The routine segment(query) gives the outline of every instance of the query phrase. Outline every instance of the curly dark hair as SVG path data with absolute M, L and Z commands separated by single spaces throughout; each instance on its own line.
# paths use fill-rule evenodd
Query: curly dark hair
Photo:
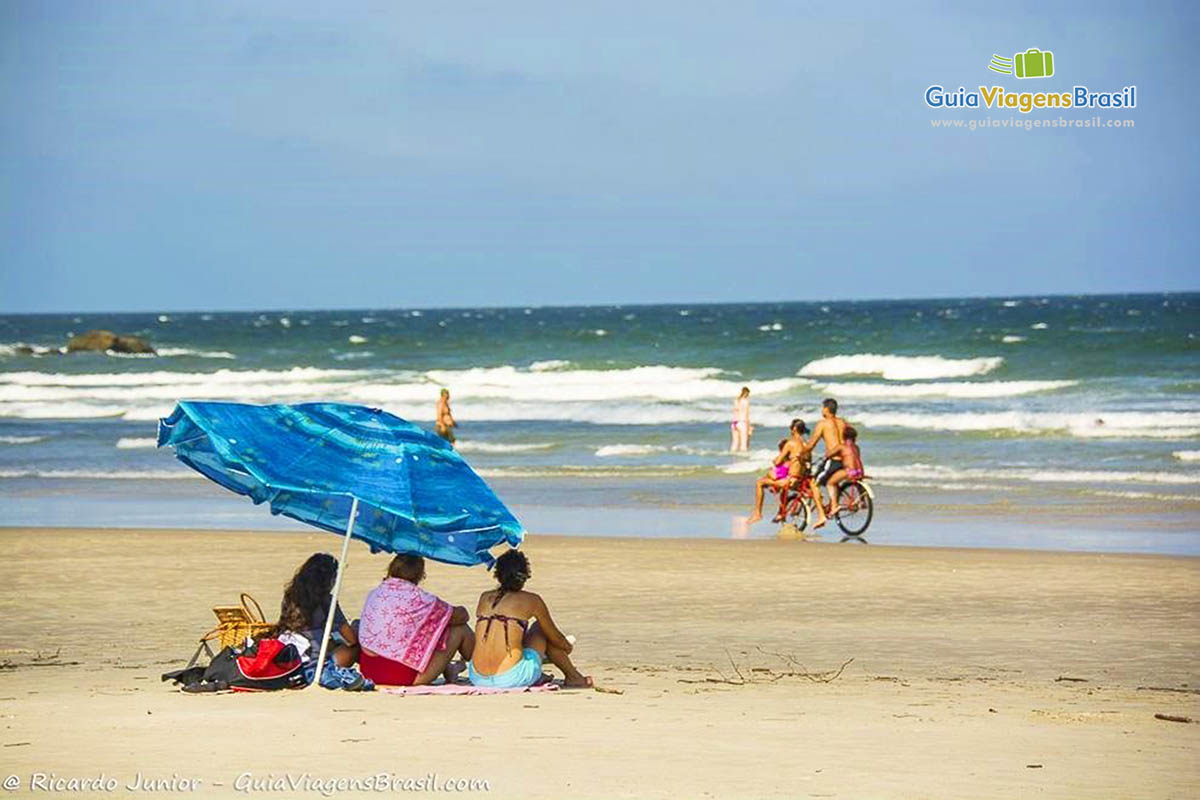
M 331 592 L 337 573 L 337 560 L 329 553 L 315 553 L 301 565 L 284 591 L 279 622 L 276 627 L 278 632 L 287 631 L 302 632 L 310 628 L 317 613 L 327 607 L 331 601 Z
M 520 591 L 531 576 L 531 569 L 528 559 L 524 553 L 518 550 L 510 549 L 504 553 L 497 559 L 493 569 L 494 575 L 500 587 L 500 595 L 512 591 Z

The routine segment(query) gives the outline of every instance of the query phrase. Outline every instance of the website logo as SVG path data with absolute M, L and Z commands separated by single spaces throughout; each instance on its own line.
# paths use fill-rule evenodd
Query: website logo
M 1017 53 L 1011 58 L 993 54 L 988 68 L 997 73 L 1013 75 L 1019 79 L 1034 78 L 1046 78 L 1054 75 L 1054 60 L 1052 51 L 1043 51 L 1036 48 L 1031 48 L 1023 53 Z
M 932 84 L 925 91 L 925 103 L 930 108 L 950 110 L 1013 110 L 1023 114 L 1065 109 L 1131 109 L 1137 107 L 1136 84 L 1099 91 L 1082 84 L 1039 91 L 1009 91 L 998 85 L 980 85 L 973 90 L 961 85 L 954 89 L 941 84 Z M 1051 78 L 1056 75 L 1054 52 L 1034 47 L 1009 57 L 993 54 L 988 65 L 988 70 L 1020 79 Z

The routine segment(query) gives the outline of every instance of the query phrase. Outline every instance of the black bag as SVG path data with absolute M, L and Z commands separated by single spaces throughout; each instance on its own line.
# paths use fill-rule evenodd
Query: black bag
M 301 687 L 306 685 L 302 661 L 296 647 L 274 638 L 261 638 L 245 649 L 223 648 L 204 669 L 197 667 L 162 675 L 163 680 L 173 680 L 184 685 L 183 690 L 190 693 L 210 692 L 231 689 L 235 691 L 266 691 Z

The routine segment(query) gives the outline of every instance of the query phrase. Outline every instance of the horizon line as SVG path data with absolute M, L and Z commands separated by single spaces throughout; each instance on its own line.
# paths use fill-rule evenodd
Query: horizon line
M 685 300 L 652 302 L 564 303 L 401 306 L 334 306 L 328 307 L 308 306 L 241 308 L 147 308 L 127 310 L 20 311 L 0 311 L 0 316 L 57 316 L 80 315 L 167 314 L 201 314 L 210 313 L 233 314 L 362 311 L 444 311 L 475 310 L 611 308 L 689 306 L 696 307 L 778 305 L 812 305 L 834 303 L 868 303 L 979 300 L 1073 298 L 1135 297 L 1190 295 L 1200 294 L 1200 288 L 1129 292 L 1057 292 L 1018 294 L 1014 293 L 987 295 L 937 295 L 894 297 L 873 297 L 830 299 L 723 301 L 689 301 Z

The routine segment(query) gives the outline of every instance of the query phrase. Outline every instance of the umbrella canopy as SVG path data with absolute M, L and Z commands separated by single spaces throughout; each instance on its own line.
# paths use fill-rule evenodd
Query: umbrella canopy
M 369 544 L 373 550 L 417 554 L 442 562 L 461 565 L 492 564 L 491 548 L 504 542 L 516 547 L 523 540 L 523 527 L 486 484 L 448 443 L 411 423 L 381 410 L 346 404 L 251 405 L 235 403 L 182 401 L 159 425 L 158 446 L 173 446 L 176 457 L 213 481 L 258 503 L 268 503 L 273 514 L 282 514 L 327 531 L 349 534 Z M 351 523 L 352 506 L 357 509 L 357 518 Z

